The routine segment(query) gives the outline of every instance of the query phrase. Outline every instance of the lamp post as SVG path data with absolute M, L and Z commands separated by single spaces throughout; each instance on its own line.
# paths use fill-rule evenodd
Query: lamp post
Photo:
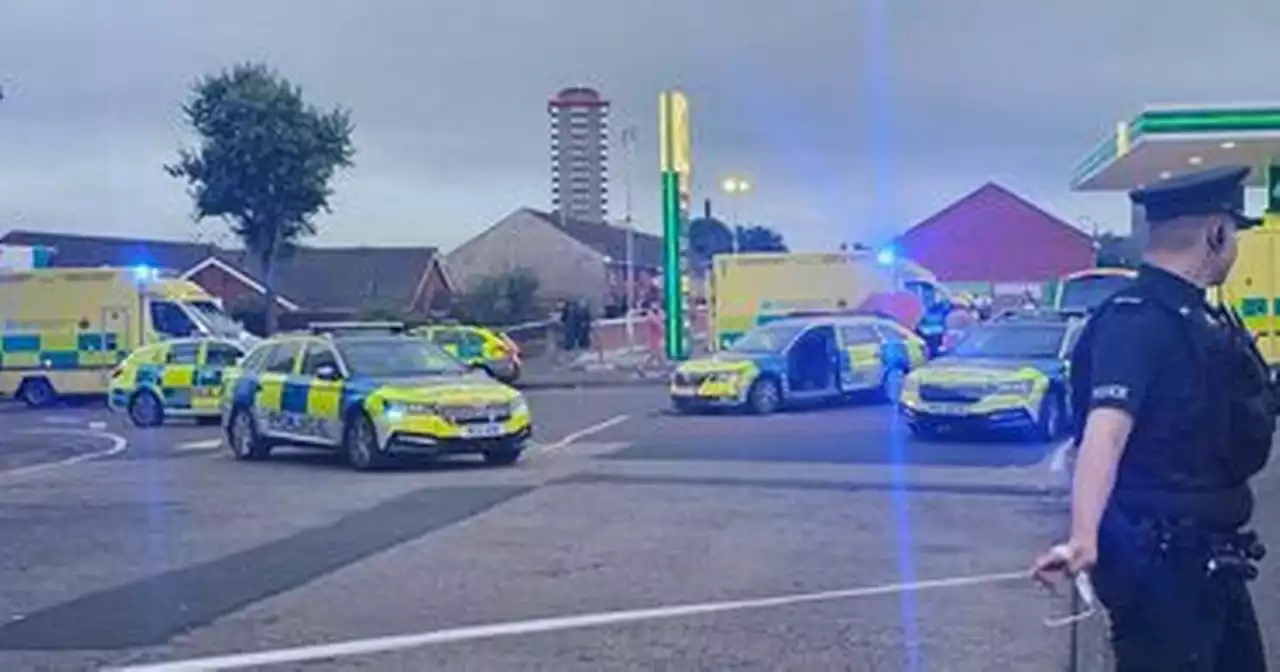
M 634 230 L 632 206 L 632 164 L 637 133 L 636 126 L 627 126 L 621 130 L 620 140 L 623 150 L 624 194 L 625 256 L 625 303 L 625 329 L 628 346 L 634 348 L 635 344 L 635 327 L 634 322 L 635 300 L 635 285 Z
M 728 196 L 730 202 L 732 234 L 732 252 L 736 255 L 739 251 L 739 231 L 738 208 L 740 198 L 750 191 L 752 185 L 745 178 L 735 177 L 728 177 L 722 181 L 721 188 Z

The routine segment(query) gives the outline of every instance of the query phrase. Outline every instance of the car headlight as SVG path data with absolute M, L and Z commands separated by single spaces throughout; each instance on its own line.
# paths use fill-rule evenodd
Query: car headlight
M 385 404 L 385 415 L 390 419 L 396 419 L 408 416 L 422 416 L 437 415 L 439 412 L 439 407 L 434 404 L 390 402 L 389 402 Z
M 1033 381 L 1025 380 L 1020 381 L 1007 381 L 994 384 L 991 388 L 992 394 L 1017 395 L 1025 395 L 1030 394 L 1034 385 Z
M 514 416 L 528 413 L 529 409 L 527 403 L 523 397 L 516 399 L 510 403 L 510 415 Z

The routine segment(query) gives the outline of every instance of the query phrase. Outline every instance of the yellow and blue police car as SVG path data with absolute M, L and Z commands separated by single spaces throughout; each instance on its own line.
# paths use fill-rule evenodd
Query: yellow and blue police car
M 791 316 L 755 327 L 718 354 L 682 363 L 672 375 L 669 392 L 674 407 L 679 413 L 711 408 L 744 409 L 757 414 L 768 414 L 785 405 L 797 405 L 843 399 L 860 392 L 877 391 L 887 399 L 895 399 L 905 375 L 926 362 L 926 347 L 923 339 L 884 315 L 852 313 Z
M 266 458 L 274 446 L 284 444 L 340 450 L 355 469 L 366 470 L 383 466 L 399 453 L 433 456 L 468 453 L 479 454 L 490 464 L 507 465 L 518 461 L 533 428 L 529 409 L 521 393 L 470 367 L 437 346 L 404 332 L 403 325 L 387 324 L 314 324 L 308 333 L 277 336 L 263 342 L 251 351 L 223 389 L 223 435 L 235 457 L 244 461 Z
M 511 384 L 519 380 L 522 365 L 520 348 L 504 333 L 487 327 L 457 324 L 442 324 L 419 327 L 410 333 L 423 337 L 454 355 L 465 363 L 482 369 L 501 382 Z
M 201 423 L 215 423 L 220 419 L 222 386 L 225 372 L 236 365 L 245 354 L 242 345 L 224 339 L 201 337 L 171 340 L 144 346 L 137 349 L 112 371 L 108 388 L 108 405 L 113 411 L 125 412 L 132 423 L 139 427 L 154 427 L 164 424 L 167 418 L 192 418 Z
M 1068 370 L 1069 355 L 1084 325 L 1080 318 L 1054 313 L 1029 312 L 1007 314 L 972 328 L 946 355 L 935 359 L 906 378 L 900 395 L 899 412 L 915 435 L 928 436 L 967 430 L 1031 430 L 1039 439 L 1047 441 L 1059 437 L 1069 428 L 1071 415 Z

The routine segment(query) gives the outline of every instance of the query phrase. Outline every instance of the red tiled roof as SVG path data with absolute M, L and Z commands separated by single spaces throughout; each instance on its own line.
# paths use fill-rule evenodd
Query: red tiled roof
M 897 245 L 902 255 L 921 264 L 943 281 L 999 282 L 1017 283 L 1050 281 L 1070 272 L 1093 266 L 1095 253 L 1092 239 L 1084 232 L 997 184 L 988 183 L 918 224 L 899 237 Z

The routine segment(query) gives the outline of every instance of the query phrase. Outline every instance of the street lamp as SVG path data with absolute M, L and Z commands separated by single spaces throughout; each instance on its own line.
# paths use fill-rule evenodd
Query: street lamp
M 729 197 L 731 211 L 732 239 L 732 253 L 737 254 L 739 250 L 739 232 L 738 207 L 740 198 L 750 191 L 752 185 L 745 178 L 735 177 L 728 177 L 722 181 L 721 188 Z
M 625 211 L 624 215 L 625 231 L 625 284 L 625 328 L 628 347 L 634 348 L 636 343 L 634 317 L 636 308 L 634 235 L 635 231 L 632 216 L 632 166 L 638 130 L 635 126 L 626 126 L 621 133 L 620 140 L 624 153 L 623 160 L 625 196 Z

